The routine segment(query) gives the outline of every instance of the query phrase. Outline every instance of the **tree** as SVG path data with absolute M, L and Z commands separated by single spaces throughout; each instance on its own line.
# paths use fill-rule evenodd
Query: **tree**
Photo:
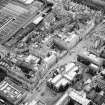
M 69 11 L 70 10 L 71 0 L 62 0 L 63 6 L 65 10 Z

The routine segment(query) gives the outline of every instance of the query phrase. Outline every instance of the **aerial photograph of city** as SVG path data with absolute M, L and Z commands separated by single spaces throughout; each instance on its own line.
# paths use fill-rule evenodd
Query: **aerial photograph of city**
M 105 105 L 105 0 L 0 0 L 0 105 Z

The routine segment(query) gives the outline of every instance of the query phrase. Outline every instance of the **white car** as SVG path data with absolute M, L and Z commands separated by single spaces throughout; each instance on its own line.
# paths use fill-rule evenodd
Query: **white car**
M 25 4 L 30 4 L 35 0 L 18 0 L 21 2 Z

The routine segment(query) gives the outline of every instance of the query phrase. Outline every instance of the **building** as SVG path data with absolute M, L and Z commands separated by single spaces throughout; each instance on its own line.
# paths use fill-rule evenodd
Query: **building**
M 73 100 L 77 102 L 81 105 L 90 105 L 91 101 L 92 100 L 87 99 L 85 94 L 80 94 L 82 93 L 75 90 L 76 89 L 71 89 L 71 91 L 69 93 L 69 97 L 73 99 Z
M 27 95 L 27 92 L 25 90 L 14 83 L 8 78 L 5 78 L 0 84 L 0 97 L 4 100 L 12 105 L 18 105 L 24 100 Z
M 101 66 L 103 65 L 103 59 L 92 53 L 88 51 L 83 51 L 79 53 L 77 59 L 78 61 L 86 65 L 90 65 L 88 64 L 92 63 L 96 65 Z

